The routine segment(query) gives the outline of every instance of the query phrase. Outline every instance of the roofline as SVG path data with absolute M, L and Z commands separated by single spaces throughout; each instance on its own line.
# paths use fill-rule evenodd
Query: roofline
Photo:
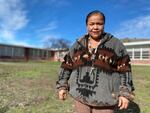
M 43 48 L 33 47 L 29 46 L 19 45 L 8 44 L 0 43 L 0 45 L 9 46 L 14 47 L 27 48 L 36 49 L 43 50 L 54 51 L 58 51 L 62 50 L 63 51 L 68 49 L 62 48 L 54 48 L 56 49 L 52 48 Z
M 128 42 L 122 43 L 126 46 L 130 46 L 139 45 L 150 45 L 150 41 L 140 41 L 136 42 Z M 48 50 L 56 51 L 60 49 L 56 48 L 58 49 L 54 49 L 50 48 L 52 49 L 44 48 L 39 48 L 26 46 L 18 45 L 4 44 L 0 43 L 0 45 L 12 46 L 16 47 L 29 48 L 35 49 Z M 61 48 L 61 50 L 64 50 L 64 48 Z
M 140 41 L 136 42 L 130 42 L 122 43 L 126 46 L 130 46 L 137 45 L 150 45 L 150 41 Z
M 8 44 L 0 43 L 0 45 L 9 46 L 16 47 L 27 48 L 36 49 L 45 50 L 49 50 L 51 49 L 44 48 L 40 48 L 36 47 L 38 48 L 29 46 L 20 45 Z

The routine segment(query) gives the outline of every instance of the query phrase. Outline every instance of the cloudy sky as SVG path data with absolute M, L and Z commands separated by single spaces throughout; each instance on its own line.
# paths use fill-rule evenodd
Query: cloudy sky
M 69 40 L 73 42 L 79 37 L 85 34 L 86 32 L 85 20 L 86 16 L 90 11 L 95 10 L 99 10 L 103 12 L 106 16 L 106 20 L 105 31 L 108 32 L 121 39 L 126 37 L 133 38 L 150 38 L 150 0 L 0 0 L 0 43 L 9 44 L 21 45 L 35 47 L 42 47 L 47 39 L 52 38 L 50 39 L 57 38 L 63 38 Z

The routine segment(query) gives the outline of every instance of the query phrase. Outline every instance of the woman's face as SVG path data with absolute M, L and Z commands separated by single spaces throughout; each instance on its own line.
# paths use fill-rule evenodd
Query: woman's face
M 99 39 L 101 34 L 103 33 L 104 29 L 104 19 L 102 15 L 98 14 L 94 14 L 92 15 L 88 18 L 87 25 L 87 29 L 88 33 L 92 38 L 96 40 L 97 39 Z

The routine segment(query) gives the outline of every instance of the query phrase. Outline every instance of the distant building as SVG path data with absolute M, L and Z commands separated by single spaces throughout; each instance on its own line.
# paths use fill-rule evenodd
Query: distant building
M 51 49 L 37 48 L 22 46 L 12 45 L 4 44 L 0 44 L 0 61 L 21 61 L 38 60 L 43 60 L 58 61 L 62 61 L 62 60 L 64 56 L 68 50 L 64 49 Z M 150 41 L 138 41 L 134 42 L 128 42 L 123 44 L 126 46 L 128 52 L 131 59 L 131 63 L 137 65 L 142 64 L 146 65 L 150 65 Z
M 63 54 L 65 54 L 62 52 L 67 50 L 61 49 L 63 50 L 59 49 L 61 50 L 56 49 L 54 50 L 41 48 L 37 48 L 22 46 L 14 45 L 4 44 L 0 44 L 0 61 L 21 61 L 36 60 L 47 60 L 58 61 Z
M 134 64 L 139 64 L 150 65 L 150 41 L 139 41 L 137 42 L 128 42 L 123 44 L 126 46 L 126 47 L 131 59 L 131 63 Z
M 52 56 L 51 59 L 51 60 L 56 61 L 63 61 L 63 59 L 65 55 L 68 51 L 68 49 L 65 49 L 61 48 L 63 49 L 59 49 L 55 48 L 57 49 L 51 49 L 51 51 L 52 55 L 50 56 Z

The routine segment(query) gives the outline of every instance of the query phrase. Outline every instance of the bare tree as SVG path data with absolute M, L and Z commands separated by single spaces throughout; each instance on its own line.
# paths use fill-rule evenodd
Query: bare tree
M 58 49 L 62 48 L 60 49 L 64 48 L 62 49 L 68 49 L 70 47 L 71 41 L 63 38 L 55 39 L 57 38 L 48 38 L 44 43 L 44 47 L 47 48 L 60 48 Z

